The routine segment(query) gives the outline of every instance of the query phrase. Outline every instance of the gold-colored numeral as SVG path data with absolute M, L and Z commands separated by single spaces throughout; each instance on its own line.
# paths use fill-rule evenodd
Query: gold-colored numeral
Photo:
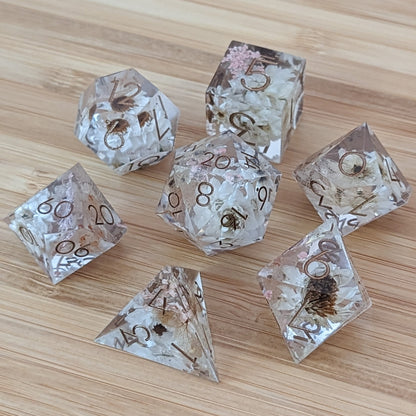
M 110 209 L 105 205 L 100 205 L 98 211 L 97 208 L 93 205 L 89 205 L 87 210 L 92 210 L 94 213 L 95 217 L 94 222 L 95 220 L 95 225 L 102 225 L 105 223 L 111 225 L 113 225 L 115 221 L 112 213 Z M 100 216 L 101 218 L 103 220 L 100 220 Z
M 190 361 L 194 364 L 196 363 L 197 359 L 196 357 L 192 358 L 191 357 L 191 356 L 187 354 L 187 353 L 174 343 L 171 343 L 172 346 L 184 356 Z
M 153 298 L 148 302 L 148 306 L 150 306 L 150 307 L 162 310 L 162 314 L 164 315 L 166 310 L 167 300 L 167 299 L 165 296 L 163 299 L 163 307 L 155 306 L 154 303 L 162 291 L 162 289 L 159 289 L 159 290 Z
M 214 187 L 208 182 L 203 181 L 199 184 L 197 188 L 198 193 L 196 197 L 196 203 L 202 207 L 208 206 L 210 203 L 210 195 L 212 195 L 214 191 Z M 209 190 L 204 191 L 202 188 L 209 188 Z
M 170 207 L 175 210 L 177 208 L 178 208 L 181 202 L 180 196 L 179 196 L 177 192 L 170 192 L 168 195 L 168 202 Z M 175 215 L 180 213 L 184 211 L 182 210 L 177 210 L 170 213 L 173 215 Z
M 230 210 L 233 211 L 222 216 L 221 221 L 221 225 L 224 227 L 229 228 L 233 228 L 235 231 L 237 228 L 238 223 L 239 225 L 239 221 L 237 217 L 242 217 L 245 221 L 248 217 L 248 215 L 245 215 L 240 212 L 237 209 L 233 208 Z
M 268 188 L 264 186 L 259 187 L 261 188 L 256 188 L 258 199 L 261 203 L 260 211 L 261 210 L 263 209 L 266 202 L 268 201 L 270 202 L 272 190 L 271 188 Z
M 155 109 L 153 109 L 153 112 L 155 124 L 157 133 L 159 140 L 159 141 L 163 139 L 163 138 L 170 129 L 171 128 L 167 128 L 161 135 L 160 132 L 159 124 L 158 122 Z
M 248 168 L 252 168 L 258 170 L 260 169 L 260 162 L 257 157 L 256 155 L 251 155 L 247 153 L 242 151 L 241 153 L 245 155 L 245 166 Z
M 249 131 L 252 126 L 256 124 L 254 118 L 248 115 L 243 112 L 235 112 L 231 114 L 230 113 L 229 120 L 230 124 L 235 128 L 240 131 L 240 132 L 236 134 L 240 137 L 242 136 Z M 243 121 L 242 118 L 246 118 L 249 122 L 249 123 Z
M 334 252 L 340 250 L 339 246 L 335 241 L 329 240 L 321 240 L 318 245 L 321 252 L 313 256 L 305 262 L 303 266 L 303 270 L 306 275 L 312 279 L 319 280 L 323 279 L 330 274 L 330 267 L 327 262 L 330 258 L 329 254 Z M 325 270 L 322 274 L 318 275 L 314 275 L 309 272 L 309 266 L 313 263 L 318 263 L 322 264 L 325 268 Z M 332 248 L 328 247 L 332 245 Z
M 124 112 L 132 108 L 135 104 L 133 98 L 141 92 L 141 87 L 139 83 L 133 82 L 125 83 L 124 87 L 134 86 L 138 89 L 131 95 L 123 95 L 115 98 L 115 94 L 120 82 L 118 79 L 115 78 L 110 82 L 114 84 L 113 88 L 110 94 L 109 101 L 111 106 L 114 111 L 120 112 Z
M 339 158 L 338 166 L 341 173 L 347 176 L 353 177 L 358 175 L 362 173 L 366 168 L 366 159 L 365 155 L 360 152 L 354 151 L 349 151 L 345 153 L 344 153 L 340 159 Z M 361 161 L 362 162 L 359 164 L 353 163 L 352 171 L 348 171 L 344 169 L 344 164 L 347 158 L 352 158 L 358 157 Z
M 59 202 L 53 209 L 53 206 L 50 202 L 54 200 L 54 198 L 50 198 L 45 201 L 39 204 L 37 208 L 37 213 L 44 215 L 49 214 L 53 210 L 53 215 L 58 218 L 62 219 L 68 217 L 72 213 L 74 206 L 72 202 L 66 200 Z
M 124 146 L 125 142 L 124 134 L 126 133 L 130 125 L 127 120 L 120 118 L 109 121 L 106 121 L 107 126 L 107 130 L 104 138 L 104 142 L 105 146 L 111 150 L 117 150 Z M 120 138 L 120 143 L 117 145 L 111 145 L 108 140 L 109 136 L 115 134 Z
M 20 226 L 19 228 L 19 232 L 24 240 L 33 245 L 38 245 L 38 244 L 32 232 L 25 227 L 24 226 Z
M 353 208 L 350 212 L 350 214 L 358 216 L 367 216 L 367 214 L 357 212 L 357 210 L 361 208 L 367 203 L 371 201 L 375 198 L 376 198 L 376 195 L 371 195 L 370 197 L 366 199 L 361 203 Z
M 89 250 L 85 248 L 85 247 L 89 246 L 87 245 L 80 247 L 74 251 L 76 245 L 73 241 L 69 240 L 61 240 L 55 247 L 55 251 L 60 254 L 65 255 L 71 253 L 72 251 L 74 255 L 78 257 L 84 257 L 88 255 L 89 254 Z
M 323 192 L 324 191 L 327 189 L 322 185 L 322 184 L 314 180 L 311 180 L 309 184 L 309 186 L 313 193 L 320 197 L 318 204 L 318 205 L 331 211 L 332 211 L 332 207 L 323 204 L 323 200 L 325 196 L 315 189 L 315 186 L 319 186 Z
M 219 155 L 215 157 L 214 153 L 210 152 L 205 152 L 204 155 L 209 155 L 208 159 L 205 160 L 200 163 L 205 166 L 210 167 L 212 166 L 211 161 L 215 158 L 214 162 L 214 166 L 219 169 L 224 169 L 228 168 L 231 162 L 231 158 L 226 155 Z
M 274 61 L 267 57 L 261 56 L 258 58 L 254 58 L 251 62 L 245 73 L 246 76 L 256 75 L 260 75 L 264 77 L 264 84 L 257 87 L 249 86 L 246 83 L 245 77 L 241 79 L 241 83 L 243 87 L 250 91 L 262 91 L 266 89 L 270 85 L 271 81 L 271 77 L 263 71 L 265 69 L 260 70 L 258 69 L 254 69 L 256 64 L 261 63 L 259 64 L 266 63 L 270 65 L 279 65 Z

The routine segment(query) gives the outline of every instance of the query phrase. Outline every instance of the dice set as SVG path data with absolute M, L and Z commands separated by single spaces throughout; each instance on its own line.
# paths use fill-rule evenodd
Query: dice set
M 185 237 L 208 255 L 238 248 L 263 240 L 282 174 L 269 163 L 280 163 L 302 113 L 305 60 L 292 55 L 244 43 L 232 41 L 206 90 L 206 113 L 208 137 L 177 149 L 156 212 L 165 221 L 184 233 Z M 294 170 L 294 176 L 323 221 L 321 225 L 262 269 L 258 275 L 258 281 L 295 362 L 300 362 L 328 338 L 371 306 L 371 302 L 345 248 L 342 237 L 375 219 L 405 204 L 411 193 L 410 185 L 368 125 L 364 124 L 312 155 Z M 218 382 L 210 331 L 199 271 L 167 265 L 142 292 L 136 295 L 97 337 L 96 342 Z M 77 164 L 10 214 L 6 221 L 55 284 L 117 244 L 126 230 L 126 226 L 81 166 Z M 157 163 L 173 150 L 179 117 L 179 109 L 148 80 L 133 69 L 97 78 L 80 97 L 75 136 L 120 175 Z

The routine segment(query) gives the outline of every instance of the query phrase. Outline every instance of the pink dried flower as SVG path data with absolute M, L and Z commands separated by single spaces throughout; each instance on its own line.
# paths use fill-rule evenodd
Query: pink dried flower
M 260 52 L 250 50 L 246 44 L 240 46 L 236 46 L 229 49 L 228 52 L 222 60 L 221 62 L 224 63 L 229 62 L 228 68 L 232 74 L 232 78 L 235 78 L 243 73 L 245 73 L 251 62 L 255 59 L 259 59 L 261 56 Z M 257 71 L 261 68 L 256 68 Z
M 265 290 L 263 293 L 263 294 L 266 299 L 266 300 L 270 301 L 272 298 L 272 294 L 273 294 L 272 290 Z
M 308 257 L 308 253 L 304 251 L 303 251 L 299 253 L 298 252 L 297 256 L 299 260 L 303 260 L 307 258 Z

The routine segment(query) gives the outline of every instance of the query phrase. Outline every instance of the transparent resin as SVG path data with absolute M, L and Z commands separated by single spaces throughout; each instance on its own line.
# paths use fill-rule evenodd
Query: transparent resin
M 377 218 L 394 210 L 408 202 L 411 192 L 411 187 L 369 126 L 365 123 L 311 156 L 294 170 L 294 176 L 304 190 L 308 198 L 323 220 L 335 218 L 343 235 L 347 235 L 351 232 Z
M 280 328 L 282 335 L 295 362 L 300 362 L 326 340 L 330 336 L 357 317 L 371 306 L 371 301 L 352 264 L 334 220 L 320 226 L 261 270 L 258 277 L 261 288 Z
M 233 41 L 229 46 L 206 92 L 207 133 L 211 135 L 230 130 L 237 134 L 250 144 L 266 157 L 273 162 L 280 163 L 291 136 L 297 125 L 302 112 L 305 59 L 288 54 L 244 43 Z
M 59 282 L 114 246 L 121 238 L 126 231 L 126 227 L 110 204 L 81 166 L 77 164 L 49 185 L 20 206 L 12 213 L 5 220 L 55 284 Z
M 276 195 L 281 174 L 261 155 L 233 133 L 229 132 L 216 136 L 206 138 L 195 143 L 178 149 L 169 177 L 165 185 L 156 213 L 166 221 L 185 233 L 186 237 L 207 254 L 211 255 L 224 250 L 230 250 L 256 242 L 263 238 Z
M 173 150 L 179 115 L 179 110 L 170 100 L 151 83 L 134 69 L 130 69 L 96 79 L 80 97 L 78 114 L 75 129 L 75 134 L 79 140 L 96 153 L 99 158 L 121 175 L 158 162 Z
M 218 378 L 214 362 L 214 354 L 200 275 L 198 271 L 179 267 L 165 266 L 143 292 L 137 294 L 119 313 L 100 334 L 95 341 L 99 343 L 131 353 L 140 357 L 218 382 Z

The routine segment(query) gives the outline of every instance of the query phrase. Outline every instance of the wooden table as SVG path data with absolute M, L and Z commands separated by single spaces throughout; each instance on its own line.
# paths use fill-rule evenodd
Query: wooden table
M 269 415 L 288 416 L 337 415 L 412 416 L 416 414 L 416 250 L 415 198 L 402 208 L 354 232 L 345 239 L 357 269 L 374 303 L 371 309 L 328 341 L 299 365 L 293 363 L 255 278 L 259 269 L 318 225 L 319 218 L 292 176 L 293 169 L 310 154 L 367 120 L 415 189 L 416 185 L 416 7 L 413 0 L 392 2 L 375 0 L 329 1 L 169 0 L 95 0 L 7 0 L 0 2 L 1 36 L 0 166 L 1 184 L 0 217 L 4 216 L 79 161 L 128 225 L 128 233 L 115 248 L 54 287 L 4 223 L 0 228 L 0 412 L 1 416 L 122 415 Z M 304 116 L 279 167 L 284 175 L 264 242 L 209 258 L 153 214 L 169 169 L 169 160 L 147 169 L 119 178 L 74 137 L 73 130 L 79 95 L 94 78 L 134 66 L 166 93 L 182 109 L 177 143 L 178 147 L 205 136 L 204 92 L 226 48 L 232 38 L 299 55 L 307 59 Z M 201 269 L 221 384 L 217 384 L 93 343 L 94 337 L 125 304 L 167 263 Z

